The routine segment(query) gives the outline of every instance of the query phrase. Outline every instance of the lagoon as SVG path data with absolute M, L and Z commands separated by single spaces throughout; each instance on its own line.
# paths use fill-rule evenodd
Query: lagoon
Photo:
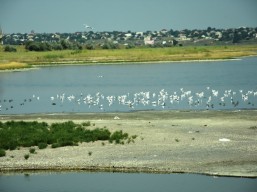
M 24 174 L 4 175 L 0 175 L 0 191 L 5 192 L 13 191 L 14 192 L 37 192 L 41 191 L 48 192 L 62 192 L 91 191 L 117 191 L 154 192 L 158 191 L 160 192 L 165 191 L 196 192 L 217 192 L 215 191 L 224 192 L 230 191 L 237 192 L 246 191 L 251 192 L 255 191 L 257 187 L 257 183 L 256 179 L 225 177 L 217 177 L 189 174 L 155 174 L 133 173 L 102 173 L 98 172 L 94 173 L 82 172 L 66 172 L 62 173 L 50 172 L 51 173 Z
M 183 62 L 140 64 L 134 63 L 128 64 L 110 65 L 86 65 L 43 67 L 36 70 L 32 70 L 20 72 L 0 72 L 0 114 L 54 113 L 87 112 L 123 112 L 141 110 L 223 110 L 256 109 L 257 103 L 257 57 L 248 57 L 239 60 L 219 61 Z

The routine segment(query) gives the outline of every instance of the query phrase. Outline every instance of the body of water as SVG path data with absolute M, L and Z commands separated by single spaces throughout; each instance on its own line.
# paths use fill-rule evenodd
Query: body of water
M 0 73 L 0 114 L 48 113 L 65 112 L 108 112 L 142 110 L 171 110 L 190 109 L 194 110 L 205 109 L 213 110 L 232 109 L 256 109 L 257 103 L 257 57 L 251 57 L 240 60 L 205 62 L 197 62 L 145 64 L 137 64 L 77 66 L 45 67 L 39 69 L 20 72 L 4 72 Z
M 28 175 L 21 174 L 11 175 L 0 175 L 0 191 L 5 192 L 71 192 L 85 191 L 96 192 L 102 192 L 106 191 L 119 192 L 121 191 L 126 192 L 134 191 L 135 192 L 165 192 L 169 191 L 190 192 L 229 192 L 227 191 L 240 192 L 244 191 L 251 192 L 255 192 L 257 188 L 257 180 L 255 179 L 224 177 L 216 177 L 188 174 L 160 174 L 112 173 L 96 173 L 74 172 L 69 172 L 67 173 L 44 173 Z
M 39 69 L 20 72 L 0 72 L 0 114 L 52 113 L 87 112 L 107 112 L 143 110 L 200 110 L 204 109 L 213 110 L 223 110 L 256 109 L 257 103 L 257 57 L 253 57 L 240 60 L 204 62 L 137 64 L 77 66 L 45 67 Z M 55 173 L 46 173 L 27 175 L 20 174 L 10 175 L 0 175 L 0 192 L 40 191 L 49 192 L 70 191 L 74 192 L 79 191 L 165 191 L 188 191 L 192 192 L 211 191 L 228 192 L 255 191 L 257 187 L 256 179 L 217 177 L 185 174 L 136 174 L 114 173 L 94 173 L 70 172 L 65 174 Z

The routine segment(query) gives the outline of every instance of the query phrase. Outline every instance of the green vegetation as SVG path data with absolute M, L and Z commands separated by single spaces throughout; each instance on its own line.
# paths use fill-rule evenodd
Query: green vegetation
M 7 45 L 7 46 L 4 47 L 4 51 L 7 52 L 17 52 L 17 49 L 15 47 Z
M 31 154 L 35 154 L 36 149 L 34 148 L 30 148 L 29 151 Z
M 257 130 L 257 126 L 251 126 L 249 129 Z
M 0 46 L 0 70 L 32 67 L 38 65 L 77 64 L 101 64 L 108 63 L 145 62 L 168 61 L 203 60 L 228 59 L 252 55 L 257 55 L 257 45 L 228 45 L 226 46 L 192 46 L 176 47 L 154 48 L 143 48 L 121 49 L 107 49 L 85 50 L 72 50 L 68 49 L 47 51 L 27 51 L 24 46 L 16 46 L 17 52 L 5 52 L 3 47 Z
M 82 49 L 82 45 L 78 43 L 70 42 L 65 40 L 61 40 L 60 42 L 51 43 L 45 42 L 40 42 L 28 41 L 25 46 L 25 49 L 29 51 L 44 51 L 61 50 L 65 50 L 69 49 L 70 50 L 80 50 Z
M 39 149 L 45 149 L 47 147 L 47 143 L 43 142 L 41 142 L 37 144 Z
M 4 149 L 0 149 L 0 157 L 2 157 L 6 155 L 6 153 Z
M 29 154 L 25 154 L 24 157 L 25 161 L 26 160 L 31 156 Z
M 91 125 L 90 121 L 86 121 L 88 122 L 83 122 L 82 125 L 85 126 L 90 126 Z
M 8 121 L 4 123 L 0 122 L 0 149 L 5 150 L 14 150 L 20 147 L 27 147 L 38 146 L 39 149 L 45 149 L 49 144 L 53 148 L 61 147 L 66 146 L 75 146 L 82 142 L 92 142 L 100 140 L 101 141 L 108 141 L 111 143 L 115 142 L 115 144 L 124 144 L 127 140 L 127 143 L 134 142 L 137 136 L 135 135 L 129 137 L 128 133 L 124 133 L 121 131 L 116 131 L 112 133 L 107 129 L 103 128 L 88 129 L 86 128 L 92 124 L 90 122 L 86 122 L 81 124 L 76 124 L 72 121 L 68 121 L 63 123 L 54 123 L 50 125 L 44 122 L 40 123 L 35 121 L 31 122 L 19 121 Z M 30 153 L 35 153 L 35 148 L 30 148 Z

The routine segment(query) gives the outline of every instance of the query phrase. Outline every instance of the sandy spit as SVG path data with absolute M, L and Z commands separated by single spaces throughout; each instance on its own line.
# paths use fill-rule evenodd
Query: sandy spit
M 78 123 L 86 121 L 90 121 L 92 125 L 91 128 L 106 126 L 110 131 L 121 130 L 130 134 L 138 136 L 133 143 L 122 145 L 117 145 L 106 142 L 82 143 L 78 146 L 57 148 L 53 150 L 50 146 L 42 150 L 37 149 L 35 154 L 30 154 L 30 158 L 25 160 L 24 155 L 29 153 L 29 148 L 22 148 L 18 150 L 8 151 L 5 157 L 0 158 L 0 172 L 31 170 L 33 171 L 46 170 L 81 170 L 135 172 L 146 172 L 169 173 L 177 172 L 184 173 L 195 173 L 222 176 L 257 177 L 257 111 L 253 110 L 243 110 L 241 111 L 161 111 L 157 112 L 151 111 L 146 111 L 126 113 L 119 113 L 51 114 L 7 115 L 0 116 L 2 122 L 9 120 L 44 121 L 48 123 L 59 122 L 70 120 Z

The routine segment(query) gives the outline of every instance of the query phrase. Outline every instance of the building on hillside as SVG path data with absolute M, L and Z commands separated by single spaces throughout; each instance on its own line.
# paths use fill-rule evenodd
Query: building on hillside
M 145 45 L 154 45 L 154 40 L 149 36 L 148 36 L 144 38 L 144 41 Z

